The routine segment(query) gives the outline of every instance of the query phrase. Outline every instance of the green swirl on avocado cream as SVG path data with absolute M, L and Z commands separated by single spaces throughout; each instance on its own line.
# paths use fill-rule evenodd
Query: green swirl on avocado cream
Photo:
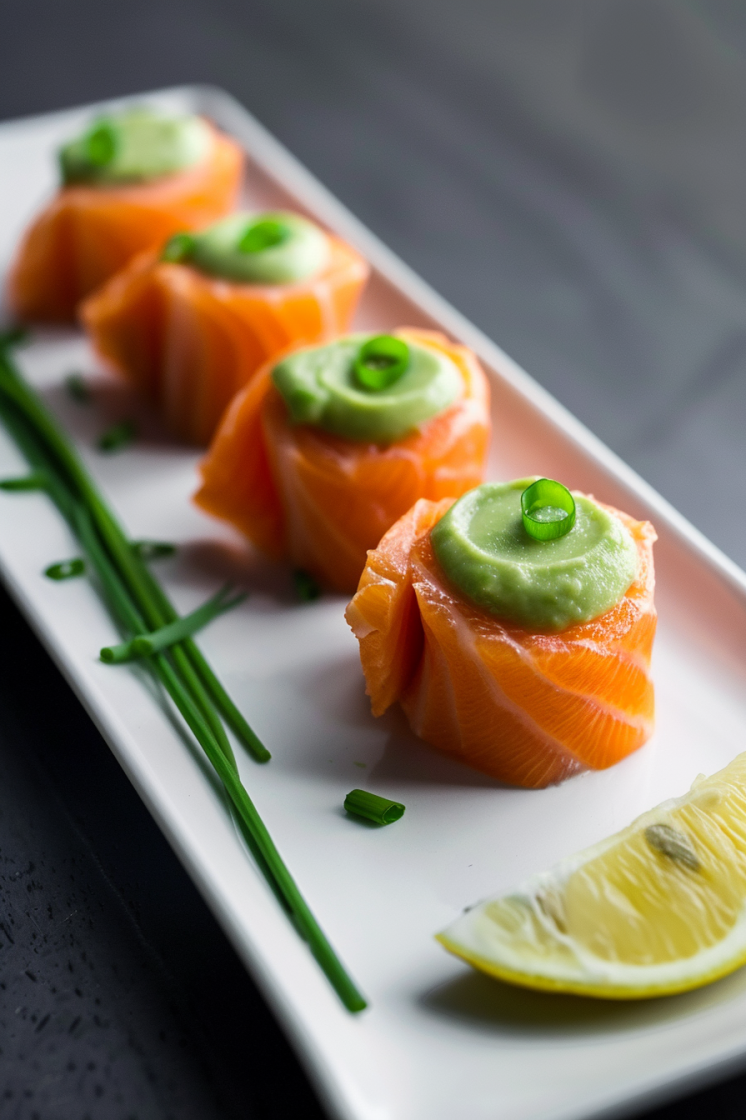
M 457 366 L 447 355 L 424 345 L 393 336 L 354 334 L 326 345 L 296 352 L 279 363 L 272 372 L 272 380 L 288 407 L 291 423 L 312 424 L 330 433 L 357 441 L 388 443 L 398 439 L 451 406 L 463 394 L 463 378 Z M 370 377 L 373 372 L 384 372 L 388 361 L 395 370 L 395 379 Z
M 162 114 L 148 108 L 141 107 L 99 118 L 85 132 L 62 147 L 58 153 L 64 185 L 87 184 L 105 187 L 147 182 L 187 169 L 202 161 L 209 151 L 211 140 L 209 126 L 198 116 L 174 116 Z
M 588 498 L 575 493 L 576 519 L 572 530 L 557 539 L 537 540 L 527 533 L 522 520 L 521 495 L 537 479 L 529 478 L 506 483 L 485 483 L 461 497 L 432 529 L 431 539 L 435 555 L 447 578 L 465 597 L 497 617 L 541 631 L 557 631 L 600 616 L 616 604 L 632 584 L 637 571 L 637 550 L 631 535 L 618 518 Z
M 329 260 L 329 239 L 317 225 L 292 212 L 274 211 L 259 214 L 237 213 L 219 221 L 198 234 L 176 234 L 163 249 L 162 260 L 185 263 L 208 275 L 242 284 L 277 285 L 297 283 L 319 272 Z

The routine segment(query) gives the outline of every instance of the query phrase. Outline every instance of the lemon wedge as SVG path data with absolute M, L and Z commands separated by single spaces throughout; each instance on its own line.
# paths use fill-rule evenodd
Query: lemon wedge
M 490 898 L 469 909 L 437 937 L 447 949 L 479 969 L 505 981 L 536 989 L 570 992 L 598 998 L 631 999 L 655 997 L 689 990 L 724 976 L 746 963 L 746 752 L 711 777 L 698 777 L 686 795 L 666 802 L 635 820 L 628 828 L 533 877 L 511 894 Z

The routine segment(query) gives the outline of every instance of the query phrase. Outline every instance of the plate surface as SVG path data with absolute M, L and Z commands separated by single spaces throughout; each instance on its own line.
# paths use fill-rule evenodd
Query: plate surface
M 357 1018 L 346 1014 L 252 865 L 207 766 L 180 737 L 158 699 L 135 671 L 101 665 L 96 652 L 116 637 L 109 619 L 85 580 L 54 584 L 40 574 L 49 563 L 75 554 L 74 541 L 44 496 L 0 493 L 0 570 L 9 587 L 96 722 L 289 1032 L 331 1115 L 341 1120 L 568 1120 L 631 1109 L 686 1082 L 695 1083 L 746 1057 L 746 971 L 687 996 L 625 1006 L 514 990 L 476 974 L 444 952 L 431 937 L 465 906 L 597 840 L 664 798 L 682 793 L 698 773 L 716 771 L 746 746 L 746 577 L 501 352 L 398 261 L 229 96 L 215 89 L 187 88 L 133 98 L 206 113 L 245 144 L 249 155 L 246 205 L 301 208 L 355 244 L 375 266 L 356 324 L 361 328 L 438 327 L 477 350 L 492 378 L 494 427 L 491 476 L 505 479 L 537 472 L 561 479 L 656 524 L 659 628 L 654 657 L 659 722 L 651 744 L 608 772 L 584 775 L 542 792 L 508 789 L 439 756 L 412 737 L 397 712 L 375 722 L 369 713 L 354 639 L 346 626 L 340 597 L 300 606 L 294 602 L 288 572 L 257 560 L 237 537 L 190 506 L 197 456 L 169 443 L 124 387 L 99 369 L 79 334 L 41 331 L 21 354 L 22 366 L 66 426 L 133 537 L 167 538 L 182 545 L 177 558 L 162 563 L 158 572 L 181 610 L 190 610 L 228 577 L 252 589 L 249 601 L 205 630 L 200 644 L 274 756 L 265 768 L 240 757 L 242 777 L 323 928 L 372 1004 Z M 54 148 L 102 106 L 0 125 L 0 261 L 5 269 L 25 223 L 55 188 Z M 400 823 L 379 831 L 352 823 L 341 810 L 345 793 L 358 784 L 407 803 Z M 93 451 L 96 436 L 114 419 L 139 415 L 141 438 L 135 446 L 109 458 Z M 92 376 L 96 401 L 87 409 L 67 399 L 61 381 L 74 368 Z M 0 431 L 0 477 L 23 468 L 16 450 Z

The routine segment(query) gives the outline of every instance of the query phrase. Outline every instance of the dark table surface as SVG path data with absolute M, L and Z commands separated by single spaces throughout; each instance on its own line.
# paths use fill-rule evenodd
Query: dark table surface
M 746 7 L 731 0 L 316 0 L 6 0 L 0 7 L 0 117 L 9 118 L 179 83 L 210 82 L 230 90 L 292 149 L 353 211 L 742 565 L 746 563 L 744 440 L 746 401 Z M 9 599 L 0 591 L 0 1112 L 2 1120 L 136 1120 L 322 1117 L 313 1092 L 263 1001 L 95 729 Z M 743 1116 L 746 1078 L 738 1077 L 647 1114 L 648 1120 Z

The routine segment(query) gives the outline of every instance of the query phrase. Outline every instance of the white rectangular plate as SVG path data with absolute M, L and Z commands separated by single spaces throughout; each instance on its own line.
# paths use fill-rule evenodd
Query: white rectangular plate
M 108 458 L 91 450 L 98 432 L 138 408 L 125 387 L 98 371 L 81 337 L 73 332 L 41 333 L 21 357 L 25 370 L 63 421 L 133 537 L 163 537 L 183 544 L 178 557 L 158 570 L 180 609 L 191 609 L 228 576 L 253 589 L 247 604 L 209 627 L 201 642 L 213 665 L 274 755 L 265 768 L 240 758 L 242 776 L 323 928 L 372 1004 L 357 1018 L 345 1012 L 243 849 L 216 783 L 135 671 L 101 665 L 96 652 L 117 635 L 86 581 L 55 584 L 40 574 L 49 563 L 75 554 L 74 542 L 44 496 L 0 494 L 0 565 L 6 582 L 94 719 L 284 1024 L 331 1115 L 341 1120 L 571 1120 L 634 1107 L 687 1081 L 693 1084 L 746 1057 L 746 972 L 690 995 L 638 1004 L 608 1004 L 520 991 L 479 976 L 441 950 L 431 936 L 467 905 L 599 839 L 666 797 L 682 793 L 698 773 L 716 771 L 746 746 L 746 577 L 470 324 L 432 292 L 350 215 L 238 104 L 221 91 L 193 88 L 148 95 L 145 99 L 205 113 L 245 144 L 250 157 L 245 196 L 249 205 L 296 205 L 356 245 L 375 267 L 358 319 L 359 326 L 387 329 L 403 324 L 439 327 L 476 350 L 491 375 L 494 423 L 491 476 L 508 478 L 537 473 L 557 477 L 656 524 L 659 624 L 654 660 L 659 723 L 652 743 L 610 771 L 585 775 L 541 792 L 502 788 L 475 772 L 447 761 L 413 738 L 396 712 L 376 721 L 369 715 L 354 639 L 344 623 L 342 599 L 329 597 L 305 607 L 294 603 L 287 572 L 258 561 L 238 538 L 191 507 L 197 456 L 163 440 L 152 417 L 141 416 L 143 438 L 132 448 Z M 102 105 L 0 126 L 0 254 L 5 267 L 23 227 L 55 186 L 55 147 Z M 341 808 L 345 794 L 358 784 L 406 802 L 407 814 L 395 827 L 375 831 L 347 820 Z M 85 409 L 67 399 L 60 382 L 73 368 L 95 373 L 96 402 Z M 0 476 L 23 466 L 11 443 L 0 432 Z

